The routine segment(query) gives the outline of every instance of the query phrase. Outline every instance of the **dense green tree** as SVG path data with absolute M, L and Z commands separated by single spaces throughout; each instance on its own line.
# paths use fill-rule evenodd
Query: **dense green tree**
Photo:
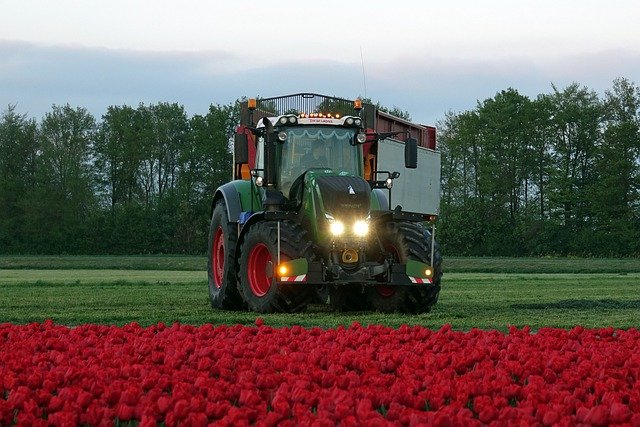
M 613 84 L 613 88 L 606 92 L 604 103 L 604 120 L 605 128 L 602 144 L 597 152 L 595 166 L 597 178 L 591 186 L 593 193 L 591 210 L 596 228 L 595 232 L 598 238 L 594 252 L 599 255 L 619 255 L 639 251 L 640 229 L 640 170 L 640 88 L 625 79 L 616 79 Z
M 32 242 L 37 242 L 43 251 L 48 247 L 58 247 L 60 251 L 77 253 L 83 249 L 83 241 L 86 236 L 86 219 L 95 209 L 95 176 L 91 157 L 96 131 L 96 123 L 94 117 L 84 108 L 73 108 L 68 105 L 62 106 L 53 105 L 52 110 L 45 114 L 38 131 L 41 153 L 38 159 L 37 185 L 31 192 L 31 196 L 37 196 L 37 202 L 30 205 L 29 216 L 31 225 L 26 234 L 33 234 Z
M 149 148 L 146 153 L 145 159 L 152 176 L 155 177 L 153 189 L 154 196 L 161 200 L 168 193 L 174 193 L 176 189 L 180 170 L 180 155 L 188 143 L 189 129 L 189 121 L 183 106 L 176 104 L 160 103 L 147 108 L 139 107 L 142 115 L 146 110 L 150 116 L 149 121 L 151 125 L 152 139 L 146 144 Z
M 484 241 L 486 230 L 486 206 L 479 192 L 479 184 L 480 172 L 479 163 L 481 151 L 479 141 L 480 136 L 478 114 L 474 111 L 469 111 L 458 114 L 448 113 L 443 121 L 438 124 L 439 132 L 439 143 L 442 161 L 442 179 L 441 228 L 442 236 L 441 241 L 445 251 L 449 249 L 465 255 L 478 255 L 484 253 Z
M 35 121 L 17 113 L 14 105 L 10 105 L 0 117 L 0 252 L 10 251 L 21 252 L 30 250 L 30 245 L 25 236 L 25 230 L 29 229 L 30 224 L 26 223 L 26 214 L 33 200 L 30 193 L 36 184 L 36 177 L 38 157 L 41 153 L 36 135 L 37 126 Z
M 114 208 L 119 204 L 143 199 L 143 194 L 139 185 L 140 165 L 144 155 L 144 141 L 148 141 L 150 137 L 150 124 L 145 122 L 145 116 L 140 111 L 127 106 L 110 106 L 102 119 L 96 144 L 96 164 L 105 187 L 104 194 L 109 205 Z
M 595 169 L 596 151 L 601 139 L 601 128 L 603 109 L 597 94 L 593 91 L 574 83 L 561 91 L 554 86 L 549 99 L 551 106 L 551 123 L 554 134 L 550 147 L 553 161 L 553 171 L 548 189 L 551 218 L 560 226 L 554 239 L 562 252 L 575 253 L 581 251 L 580 247 L 586 244 L 592 234 L 593 225 L 590 205 L 592 199 L 591 184 L 595 179 Z M 583 243 L 578 243 L 583 239 Z
M 150 124 L 150 132 L 149 139 L 143 141 L 144 150 L 141 166 L 141 178 L 147 178 L 143 184 L 145 194 L 146 210 L 152 219 L 152 228 L 148 230 L 149 238 L 155 246 L 162 247 L 171 252 L 182 252 L 179 241 L 175 235 L 180 224 L 177 212 L 181 203 L 178 188 L 183 168 L 181 164 L 181 153 L 189 143 L 189 122 L 184 108 L 177 104 L 160 103 L 147 107 L 141 106 L 137 109 L 143 117 L 148 116 L 144 122 Z
M 480 104 L 478 109 L 479 125 L 479 138 L 483 141 L 479 165 L 480 169 L 485 169 L 491 172 L 480 175 L 479 184 L 481 197 L 508 209 L 508 215 L 511 222 L 515 222 L 519 210 L 522 204 L 529 165 L 527 161 L 531 158 L 529 142 L 531 133 L 529 116 L 530 100 L 513 89 L 509 89 L 499 93 L 493 98 L 486 100 Z

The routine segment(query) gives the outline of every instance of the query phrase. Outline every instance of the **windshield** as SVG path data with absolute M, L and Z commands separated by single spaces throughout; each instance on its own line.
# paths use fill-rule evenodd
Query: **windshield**
M 332 169 L 334 173 L 362 176 L 362 147 L 350 145 L 354 138 L 355 129 L 328 127 L 308 127 L 287 128 L 287 141 L 281 145 L 281 166 L 279 187 L 283 194 L 288 197 L 291 186 L 296 179 L 307 170 L 311 168 L 321 168 Z

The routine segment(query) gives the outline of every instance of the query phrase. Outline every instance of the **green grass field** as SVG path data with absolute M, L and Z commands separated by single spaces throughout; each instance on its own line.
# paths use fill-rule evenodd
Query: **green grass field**
M 444 257 L 444 272 L 509 273 L 529 273 L 533 274 L 546 273 L 640 273 L 640 258 L 604 259 L 600 258 L 468 258 Z M 0 257 L 0 270 L 13 269 L 36 269 L 59 270 L 81 269 L 92 270 L 102 269 L 117 270 L 166 270 L 189 271 L 206 271 L 207 261 L 205 256 L 147 255 L 131 256 L 26 256 L 4 255 Z
M 85 269 L 93 270 L 97 269 L 124 270 L 165 270 L 196 271 L 206 271 L 207 261 L 205 256 L 180 256 L 158 255 L 125 256 L 24 256 L 5 255 L 0 257 L 0 270 L 5 269 L 47 269 L 52 270 Z
M 348 325 L 355 321 L 364 324 L 382 324 L 393 326 L 418 324 L 437 329 L 447 323 L 460 330 L 475 328 L 504 330 L 510 325 L 523 326 L 528 325 L 535 329 L 547 326 L 569 328 L 574 326 L 627 328 L 640 327 L 640 261 L 635 259 L 613 260 L 455 258 L 446 260 L 440 300 L 432 313 L 416 316 L 367 312 L 357 313 L 336 313 L 323 306 L 310 306 L 305 313 L 265 315 L 247 312 L 235 312 L 212 310 L 208 302 L 204 257 L 145 256 L 141 257 L 29 257 L 1 256 L 0 261 L 0 322 L 24 323 L 52 319 L 58 323 L 70 325 L 97 323 L 122 325 L 134 321 L 144 325 L 160 322 L 171 323 L 176 321 L 193 324 L 252 324 L 257 317 L 262 317 L 267 325 L 278 326 L 296 325 L 329 327 Z

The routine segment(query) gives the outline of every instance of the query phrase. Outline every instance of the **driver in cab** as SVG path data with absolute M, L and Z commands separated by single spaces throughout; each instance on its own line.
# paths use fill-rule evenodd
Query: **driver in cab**
M 328 166 L 328 162 L 325 156 L 325 152 L 324 147 L 320 144 L 314 144 L 311 149 L 302 159 L 302 164 L 307 168 L 320 168 Z

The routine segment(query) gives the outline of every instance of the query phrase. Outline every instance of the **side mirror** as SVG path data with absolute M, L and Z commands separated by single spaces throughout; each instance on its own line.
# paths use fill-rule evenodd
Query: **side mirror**
M 244 164 L 249 162 L 248 138 L 244 132 L 240 134 L 235 134 L 234 143 L 234 164 Z
M 274 127 L 270 120 L 266 117 L 263 117 L 262 122 L 263 125 L 267 134 L 275 132 L 274 131 Z
M 270 120 L 266 117 L 265 116 L 262 120 L 262 124 L 264 125 L 265 135 L 265 140 L 268 144 L 266 145 L 275 145 L 275 143 L 279 141 L 276 134 L 275 135 L 275 130 L 273 125 Z
M 413 169 L 417 168 L 417 140 L 413 138 L 408 137 L 405 142 L 405 149 L 404 153 L 405 159 L 405 167 Z

